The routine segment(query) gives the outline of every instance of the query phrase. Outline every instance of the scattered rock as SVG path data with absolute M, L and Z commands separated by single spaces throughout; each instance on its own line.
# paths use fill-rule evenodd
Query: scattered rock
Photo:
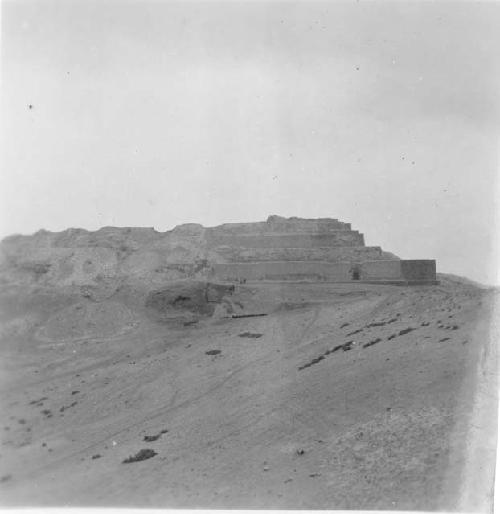
M 400 330 L 398 333 L 391 334 L 388 338 L 388 340 L 391 340 L 399 336 L 404 335 L 413 331 L 417 329 L 412 327 L 408 327 L 405 329 Z
M 44 401 L 48 399 L 47 397 L 43 397 L 37 400 L 34 400 L 30 402 L 29 401 L 29 405 L 41 406 Z
M 352 345 L 356 343 L 354 341 L 350 341 L 342 345 L 342 349 L 344 352 L 349 351 L 352 349 Z
M 336 346 L 328 350 L 321 355 L 313 359 L 309 362 L 303 365 L 298 368 L 299 371 L 307 368 L 323 360 L 327 356 L 341 349 L 345 352 L 351 350 L 353 345 L 357 343 L 354 341 L 348 341 L 348 342 Z
M 384 326 L 387 324 L 393 322 L 391 321 L 387 322 L 385 321 L 382 321 L 378 322 L 374 322 L 367 325 L 366 326 L 365 328 L 378 327 Z M 397 321 L 395 318 L 394 321 Z
M 157 454 L 158 453 L 151 449 L 141 449 L 138 453 L 134 455 L 129 457 L 122 462 L 125 463 L 131 463 L 138 462 L 149 459 L 157 455 Z
M 231 317 L 236 319 L 240 318 L 257 317 L 266 316 L 269 314 L 265 313 L 258 313 L 254 314 L 242 314 L 238 315 L 233 313 Z
M 67 406 L 63 406 L 59 409 L 59 413 L 60 411 L 61 413 L 70 408 L 75 406 L 76 404 L 77 406 L 77 402 L 76 401 L 71 404 Z
M 334 347 L 326 352 L 325 351 L 325 355 L 328 355 L 337 351 L 343 348 L 343 346 L 345 345 L 341 344 Z
M 144 436 L 143 440 L 146 442 L 153 442 L 157 440 L 161 437 L 161 434 L 156 434 L 158 435 L 153 435 L 149 436 L 149 435 Z
M 366 348 L 374 345 L 378 343 L 379 342 L 381 342 L 381 338 L 377 338 L 367 343 L 363 344 L 363 348 Z
M 302 370 L 311 366 L 323 360 L 325 357 L 324 355 L 320 355 L 320 356 L 312 360 L 308 363 L 304 365 L 299 367 L 298 370 Z

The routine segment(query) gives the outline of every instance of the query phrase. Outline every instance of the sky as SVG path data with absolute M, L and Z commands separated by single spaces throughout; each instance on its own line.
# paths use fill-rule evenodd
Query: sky
M 8 0 L 1 3 L 1 83 L 0 238 L 13 233 L 30 234 L 42 228 L 56 232 L 73 226 L 94 230 L 102 226 L 153 226 L 161 232 L 190 221 L 212 226 L 225 222 L 262 221 L 269 215 L 338 218 L 365 234 L 365 242 L 406 258 L 436 258 L 439 271 L 459 274 L 485 283 L 500 284 L 498 273 L 499 184 L 500 82 L 500 3 L 448 2 L 202 2 L 79 0 Z

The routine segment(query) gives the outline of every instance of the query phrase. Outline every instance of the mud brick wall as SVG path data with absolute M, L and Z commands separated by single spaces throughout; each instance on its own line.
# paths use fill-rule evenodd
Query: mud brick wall
M 304 248 L 248 248 L 221 246 L 213 249 L 227 262 L 277 261 L 317 261 L 334 262 L 357 261 L 374 260 L 381 259 L 382 252 L 380 247 L 368 247 L 360 246 L 338 247 Z
M 428 280 L 436 280 L 436 260 L 401 260 L 401 272 L 404 279 L 409 281 Z
M 218 264 L 214 264 L 213 269 L 215 277 L 222 280 L 237 281 L 241 279 L 254 280 L 288 280 L 309 279 L 339 281 L 346 281 L 350 280 L 350 263 L 337 263 L 294 261 L 272 261 L 268 262 L 234 263 Z
M 402 280 L 401 264 L 401 260 L 380 260 L 378 261 L 369 261 L 361 263 L 360 267 L 360 280 Z
M 436 260 L 380 260 L 374 261 L 364 262 L 360 264 L 360 280 L 385 280 L 422 281 L 436 281 Z
M 325 247 L 348 246 L 364 246 L 364 239 L 362 234 L 354 231 L 339 231 L 327 234 L 283 234 L 261 235 L 227 235 L 207 234 L 207 242 L 209 247 L 224 246 L 250 248 L 306 248 Z
M 266 222 L 246 223 L 229 223 L 207 229 L 214 235 L 251 235 L 301 233 L 326 233 L 339 230 L 349 231 L 351 228 L 351 224 L 341 222 L 335 219 L 305 219 L 291 218 L 287 219 L 276 216 L 270 216 Z

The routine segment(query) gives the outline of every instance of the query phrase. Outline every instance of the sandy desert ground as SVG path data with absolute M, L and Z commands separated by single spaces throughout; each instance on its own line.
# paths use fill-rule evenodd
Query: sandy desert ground
M 470 510 L 475 502 L 488 506 L 493 477 L 496 418 L 496 335 L 492 333 L 492 310 L 497 293 L 442 275 L 440 285 L 412 287 L 355 284 L 255 283 L 237 285 L 229 300 L 244 314 L 268 314 L 264 316 L 226 318 L 201 311 L 196 316 L 183 304 L 173 314 L 162 312 L 161 303 L 146 303 L 124 288 L 103 302 L 42 288 L 5 288 L 1 294 L 1 380 L 2 444 L 0 452 L 0 501 L 4 505 L 111 506 L 245 508 Z

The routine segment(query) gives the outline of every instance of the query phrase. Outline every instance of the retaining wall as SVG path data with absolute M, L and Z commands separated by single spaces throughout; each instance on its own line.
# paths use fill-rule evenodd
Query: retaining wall
M 226 261 L 231 262 L 274 261 L 310 261 L 343 262 L 350 261 L 361 262 L 367 260 L 377 260 L 382 258 L 382 252 L 380 247 L 368 247 L 360 246 L 338 247 L 302 248 L 247 248 L 222 246 L 214 248 L 214 251 Z
M 233 235 L 219 235 L 212 233 L 207 234 L 207 244 L 212 248 L 219 246 L 250 248 L 305 248 L 328 247 L 355 246 L 364 246 L 364 240 L 363 235 L 358 232 L 352 231 L 339 231 L 326 234 L 303 234 L 299 233 L 293 234 Z
M 350 280 L 350 271 L 351 267 L 350 263 L 305 262 L 303 261 L 271 261 L 267 262 L 237 263 L 214 264 L 213 269 L 215 277 L 222 280 L 231 281 L 238 281 L 242 279 L 253 280 L 295 280 L 304 279 L 338 281 L 346 281 Z
M 360 280 L 368 280 L 389 279 L 396 280 L 402 278 L 401 267 L 401 260 L 379 260 L 377 261 L 369 261 L 363 262 L 359 265 L 360 275 Z
M 436 260 L 401 260 L 401 272 L 404 279 L 410 281 L 428 280 L 435 281 L 436 279 Z
M 297 280 L 301 279 L 322 280 L 337 282 L 353 281 L 353 270 L 359 269 L 359 282 L 406 282 L 415 284 L 422 283 L 435 283 L 436 279 L 435 268 L 435 260 L 380 260 L 376 261 L 367 261 L 356 265 L 349 262 L 299 261 L 274 261 L 240 262 L 217 264 L 213 264 L 213 274 L 217 279 L 229 281 L 238 281 L 242 279 L 251 280 Z
M 342 230 L 351 230 L 351 224 L 342 222 L 336 219 L 312 219 L 290 218 L 284 218 L 277 216 L 270 216 L 267 221 L 263 222 L 247 223 L 229 223 L 207 229 L 215 235 L 267 234 L 274 233 L 327 233 L 331 231 Z
M 378 261 L 371 261 L 363 262 L 359 265 L 360 275 L 360 279 L 365 281 L 378 280 L 401 280 L 413 283 L 424 282 L 436 282 L 436 260 L 380 260 Z

